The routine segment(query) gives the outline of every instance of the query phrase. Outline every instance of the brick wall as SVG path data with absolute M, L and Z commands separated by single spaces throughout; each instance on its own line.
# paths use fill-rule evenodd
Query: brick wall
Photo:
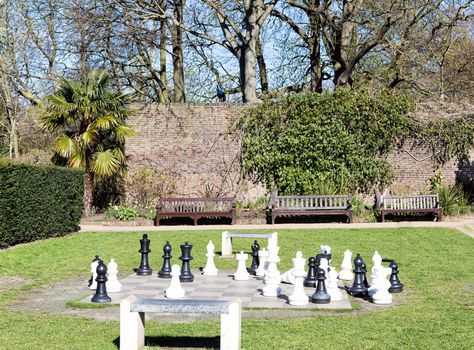
M 218 104 L 214 105 L 173 104 L 165 105 L 137 106 L 137 114 L 129 120 L 129 124 L 136 130 L 136 135 L 128 138 L 126 142 L 126 150 L 131 168 L 146 164 L 158 168 L 173 178 L 177 186 L 176 196 L 237 195 L 241 201 L 254 200 L 265 194 L 265 189 L 242 179 L 240 168 L 240 142 L 237 135 L 228 135 L 229 126 L 237 120 L 244 106 L 239 105 Z M 408 193 L 423 191 L 428 179 L 434 172 L 435 168 L 428 151 L 419 149 L 408 143 L 402 148 L 390 154 L 388 158 L 397 174 L 397 178 L 390 188 L 396 193 Z M 442 169 L 446 182 L 451 184 L 460 181 L 473 184 L 474 172 L 474 152 L 472 152 L 469 164 L 460 165 L 454 160 L 447 163 Z

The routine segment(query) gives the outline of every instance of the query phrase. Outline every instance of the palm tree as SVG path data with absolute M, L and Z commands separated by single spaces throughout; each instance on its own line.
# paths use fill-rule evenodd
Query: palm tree
M 105 71 L 93 71 L 81 82 L 63 79 L 56 93 L 46 98 L 46 109 L 41 119 L 45 129 L 59 134 L 53 143 L 56 155 L 65 159 L 69 166 L 77 168 L 83 168 L 85 172 L 84 181 L 84 216 L 87 217 L 91 214 L 93 183 L 95 176 L 102 177 L 108 177 L 125 171 L 126 160 L 124 149 L 125 136 L 132 134 L 132 129 L 125 125 L 125 120 L 130 111 L 128 107 L 129 100 L 127 95 L 109 89 L 109 74 Z

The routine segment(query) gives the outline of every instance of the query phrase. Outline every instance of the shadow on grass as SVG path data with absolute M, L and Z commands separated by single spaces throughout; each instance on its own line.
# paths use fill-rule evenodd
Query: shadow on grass
M 188 349 L 190 348 L 195 349 L 220 349 L 220 336 L 210 337 L 200 337 L 178 336 L 145 336 L 145 345 L 147 346 L 158 347 L 168 349 L 177 349 L 181 348 Z M 118 349 L 120 344 L 120 339 L 118 336 L 113 342 Z M 125 348 L 120 350 L 126 350 Z

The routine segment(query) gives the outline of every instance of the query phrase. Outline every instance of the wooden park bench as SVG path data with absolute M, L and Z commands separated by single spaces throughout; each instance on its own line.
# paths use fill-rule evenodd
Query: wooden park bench
M 217 197 L 213 198 L 161 198 L 156 213 L 155 225 L 160 225 L 160 219 L 167 218 L 180 218 L 185 217 L 193 219 L 195 225 L 197 225 L 199 219 L 204 217 L 209 218 L 214 218 L 227 217 L 231 219 L 231 224 L 235 223 L 236 215 L 236 204 L 235 197 Z
M 151 312 L 165 314 L 212 314 L 221 315 L 220 342 L 220 349 L 225 350 L 240 350 L 241 340 L 241 303 L 240 299 L 221 300 L 205 300 L 139 299 L 134 296 L 130 296 L 121 302 L 120 307 L 120 350 L 141 350 L 145 349 L 145 314 Z
M 386 214 L 401 213 L 433 213 L 437 215 L 438 221 L 442 221 L 442 209 L 439 202 L 439 198 L 438 193 L 434 195 L 424 195 L 402 196 L 386 196 L 382 197 L 381 210 L 381 219 L 384 223 Z
M 347 216 L 349 224 L 352 220 L 351 195 L 328 195 L 306 196 L 274 196 L 272 195 L 270 199 L 272 224 L 274 224 L 277 217 L 311 216 L 321 215 L 325 216 L 332 215 L 342 215 Z

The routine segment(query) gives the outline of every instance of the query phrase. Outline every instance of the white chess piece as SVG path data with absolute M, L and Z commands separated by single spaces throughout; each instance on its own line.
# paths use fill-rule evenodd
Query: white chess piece
M 377 289 L 375 293 L 372 297 L 374 304 L 392 304 L 392 296 L 388 291 L 391 286 L 390 282 L 387 278 L 391 273 L 391 268 L 383 268 L 377 270 Z
M 91 290 L 96 290 L 97 288 L 97 284 L 96 280 L 97 276 L 97 271 L 98 261 L 93 261 L 91 264 L 91 271 L 90 271 L 92 274 L 92 283 L 90 287 L 88 288 Z
M 336 270 L 332 269 L 328 272 L 327 283 L 327 292 L 330 296 L 331 298 L 331 302 L 341 301 L 342 299 L 342 294 L 338 287 L 337 281 L 338 279 L 338 274 Z
M 215 253 L 214 252 L 215 247 L 211 240 L 208 244 L 207 247 L 207 255 L 206 253 L 207 261 L 205 268 L 204 266 L 203 273 L 205 275 L 216 275 L 218 274 L 218 270 L 215 265 L 214 260 Z
M 265 272 L 267 268 L 268 251 L 264 248 L 258 251 L 259 262 L 259 265 L 255 272 L 256 276 L 257 276 L 261 277 L 265 275 Z
M 371 271 L 371 286 L 368 290 L 368 296 L 372 296 L 376 293 L 377 289 L 377 282 L 378 282 L 377 278 L 377 274 L 378 270 L 383 269 L 382 262 L 382 258 L 378 251 L 375 251 L 373 256 L 372 259 L 372 263 L 373 265 Z
M 291 268 L 291 269 L 287 271 L 281 275 L 281 282 L 290 284 L 294 284 L 295 283 L 295 279 L 294 268 Z
M 329 268 L 329 263 L 327 259 L 325 258 L 320 258 L 320 263 L 319 268 L 324 270 L 326 278 L 328 276 Z
M 344 251 L 344 256 L 343 261 L 341 265 L 341 269 L 339 273 L 339 279 L 343 280 L 347 280 L 351 281 L 353 279 L 352 266 L 351 257 L 352 259 L 352 252 L 348 250 Z
M 321 245 L 320 247 L 321 253 L 325 253 L 326 252 L 327 254 L 331 254 L 331 247 L 328 245 Z
M 306 294 L 304 288 L 304 278 L 306 277 L 306 273 L 304 269 L 305 265 L 306 259 L 302 257 L 302 252 L 298 251 L 295 258 L 292 259 L 293 263 L 292 275 L 294 276 L 294 289 L 292 294 L 288 298 L 288 303 L 291 305 L 307 305 L 309 298 Z
M 268 268 L 267 269 L 264 278 L 265 286 L 262 291 L 264 296 L 276 297 L 280 294 L 281 290 L 279 286 L 280 286 L 281 278 L 279 270 L 278 272 L 277 264 L 280 260 L 278 255 L 279 247 L 271 245 L 273 246 L 269 246 Z
M 108 278 L 106 284 L 106 288 L 107 292 L 114 293 L 121 292 L 122 288 L 122 286 L 120 282 L 119 282 L 117 278 L 118 270 L 117 264 L 114 259 L 111 259 L 111 260 L 107 266 L 107 270 Z
M 171 280 L 170 285 L 168 289 L 166 289 L 165 294 L 166 297 L 172 299 L 176 299 L 183 298 L 185 295 L 185 290 L 181 287 L 181 283 L 179 278 L 181 274 L 180 267 L 181 266 L 174 264 L 176 265 L 172 265 L 171 270 Z
M 250 276 L 250 275 L 247 270 L 246 266 L 246 262 L 248 258 L 248 254 L 241 252 L 235 255 L 238 262 L 238 266 L 237 270 L 234 274 L 234 280 L 240 281 L 244 281 L 249 280 Z

